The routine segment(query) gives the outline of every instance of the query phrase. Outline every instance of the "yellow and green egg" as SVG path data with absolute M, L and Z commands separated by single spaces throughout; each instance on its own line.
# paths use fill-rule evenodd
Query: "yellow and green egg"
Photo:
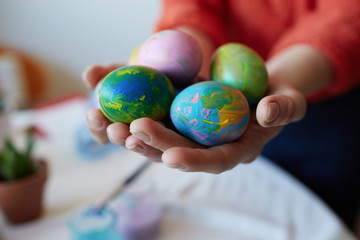
M 244 45 L 236 43 L 229 43 L 219 47 L 212 56 L 210 70 L 210 78 L 215 81 L 221 82 L 229 85 L 241 91 L 246 97 L 250 105 L 256 104 L 266 93 L 268 82 L 268 74 L 263 60 L 254 50 Z

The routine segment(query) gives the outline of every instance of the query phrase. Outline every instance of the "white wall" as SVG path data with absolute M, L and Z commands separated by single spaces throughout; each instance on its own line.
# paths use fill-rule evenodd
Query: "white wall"
M 84 89 L 80 79 L 81 73 L 88 64 L 125 61 L 135 47 L 141 43 L 150 35 L 159 12 L 160 4 L 158 0 L 0 0 L 0 45 L 9 45 L 34 56 L 44 64 L 52 85 L 49 94 L 53 96 L 59 95 L 77 88 Z

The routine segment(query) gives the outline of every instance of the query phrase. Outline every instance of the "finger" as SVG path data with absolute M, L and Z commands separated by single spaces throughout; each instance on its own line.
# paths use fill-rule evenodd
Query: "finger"
M 92 65 L 86 68 L 83 73 L 82 76 L 82 78 L 85 83 L 89 89 L 94 89 L 97 83 L 103 78 L 110 72 L 118 68 L 123 66 L 123 64 L 110 64 L 106 66 L 96 65 Z
M 155 121 L 148 118 L 142 118 L 133 121 L 130 125 L 130 132 L 139 139 L 148 145 L 160 150 L 163 151 L 175 146 L 186 147 L 200 147 L 200 145 L 195 143 L 192 141 L 165 127 L 160 123 Z
M 248 128 L 242 136 L 233 142 L 216 146 L 206 149 L 196 149 L 175 147 L 169 149 L 163 153 L 162 158 L 163 163 L 168 166 L 173 168 L 177 168 L 183 171 L 190 172 L 200 172 L 219 173 L 231 169 L 240 163 L 249 163 L 256 159 L 256 158 L 261 152 L 265 144 L 278 134 L 281 131 L 282 127 L 264 128 L 254 122 L 257 121 L 254 119 L 252 124 L 249 124 Z
M 168 149 L 162 156 L 163 163 L 169 167 L 178 169 L 187 172 L 198 172 L 219 173 L 231 169 L 239 163 L 247 163 L 252 161 L 260 154 L 261 148 L 255 145 L 255 141 L 249 141 L 246 137 L 242 137 L 240 142 L 240 138 L 235 142 L 221 145 L 205 149 L 182 148 L 176 147 Z M 258 149 L 260 150 L 253 150 Z
M 213 173 L 217 174 L 231 169 L 241 162 L 244 163 L 248 163 L 254 160 L 258 156 L 258 152 L 245 151 L 241 150 L 237 144 L 233 145 L 234 146 L 229 145 L 225 147 L 219 148 L 216 147 L 207 149 L 201 149 L 183 148 L 177 147 L 171 148 L 164 152 L 162 156 L 162 162 L 169 167 L 178 169 L 182 171 L 189 172 L 204 172 Z M 235 157 L 228 153 L 234 152 L 234 149 L 237 153 L 239 155 Z
M 106 130 L 107 135 L 110 141 L 115 144 L 121 146 L 125 146 L 125 142 L 127 138 L 131 135 L 129 131 L 129 127 L 127 124 L 121 123 L 113 123 L 109 125 Z
M 152 160 L 159 162 L 161 161 L 161 156 L 163 152 L 144 143 L 143 141 L 132 135 L 130 135 L 126 140 L 125 146 L 128 149 Z
M 222 157 L 219 152 L 215 151 L 208 150 L 187 148 L 173 147 L 164 152 L 162 156 L 162 162 L 167 166 L 171 168 L 175 168 L 185 172 L 198 172 L 219 173 L 224 171 L 228 168 L 221 161 Z
M 87 112 L 86 119 L 86 123 L 89 131 L 93 137 L 96 142 L 103 144 L 104 144 L 110 141 L 109 140 L 107 136 L 106 129 L 111 122 L 107 119 L 104 116 L 99 109 L 91 109 Z
M 99 65 L 91 65 L 85 69 L 82 75 L 82 78 L 85 83 L 89 89 L 94 89 L 97 83 L 106 75 L 104 67 Z
M 105 75 L 102 77 L 104 77 L 109 73 L 114 70 L 121 67 L 125 66 L 125 64 L 123 63 L 116 63 L 114 64 L 109 64 L 106 66 L 105 67 Z
M 264 97 L 259 103 L 256 110 L 256 114 L 258 122 L 261 126 L 266 127 L 283 126 L 291 122 L 297 121 L 301 120 L 304 116 L 306 112 L 306 100 L 304 95 L 295 89 L 289 86 L 283 86 L 280 88 L 274 89 L 269 96 Z

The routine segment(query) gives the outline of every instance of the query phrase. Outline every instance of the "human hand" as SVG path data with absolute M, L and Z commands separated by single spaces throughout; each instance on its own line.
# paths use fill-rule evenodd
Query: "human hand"
M 268 142 L 280 132 L 284 124 L 301 119 L 305 115 L 306 104 L 304 96 L 299 92 L 290 86 L 280 82 L 270 81 L 268 96 L 264 97 L 259 103 L 256 110 L 252 112 L 249 125 L 245 132 L 240 138 L 233 142 L 213 147 L 206 147 L 196 143 L 184 137 L 160 123 L 147 118 L 143 118 L 135 120 L 129 125 L 121 123 L 112 123 L 104 117 L 100 110 L 96 109 L 89 110 L 87 114 L 87 126 L 96 141 L 100 143 L 105 143 L 110 141 L 115 144 L 120 146 L 124 146 L 130 150 L 138 153 L 155 161 L 161 161 L 167 166 L 189 172 L 200 171 L 214 173 L 219 173 L 230 169 L 240 163 L 248 163 L 254 160 L 261 152 L 266 143 Z M 109 66 L 91 66 L 84 73 L 83 78 L 85 82 L 90 88 L 94 88 L 97 82 L 101 80 L 107 73 L 121 66 L 122 65 L 113 65 Z
M 130 134 L 126 139 L 122 139 L 125 143 L 126 147 L 145 156 L 161 161 L 166 165 L 173 168 L 177 168 L 183 171 L 194 172 L 200 171 L 214 173 L 219 173 L 230 169 L 240 163 L 248 163 L 253 161 L 261 152 L 266 143 L 276 136 L 287 123 L 299 120 L 304 116 L 306 108 L 306 103 L 304 95 L 288 85 L 272 81 L 269 87 L 268 95 L 259 102 L 256 111 L 253 110 L 247 130 L 240 138 L 233 142 L 212 147 L 206 147 L 193 142 L 159 123 L 146 118 L 134 120 L 130 125 Z M 108 127 L 108 134 L 113 136 L 119 133 L 120 129 Z
M 101 144 L 109 143 L 108 135 L 107 137 L 106 131 L 107 127 L 113 123 L 107 119 L 102 113 L 99 109 L 90 109 L 86 115 L 86 122 L 88 129 L 95 141 Z M 110 72 L 125 65 L 126 64 L 111 64 L 106 66 L 98 65 L 92 65 L 86 68 L 82 75 L 82 79 L 89 89 L 94 89 L 99 81 L 105 77 Z M 130 135 L 129 130 L 128 124 L 116 123 L 117 127 L 121 126 L 121 131 L 119 131 L 124 134 L 118 137 L 124 138 L 129 135 Z M 121 143 L 117 143 L 118 145 L 122 145 Z

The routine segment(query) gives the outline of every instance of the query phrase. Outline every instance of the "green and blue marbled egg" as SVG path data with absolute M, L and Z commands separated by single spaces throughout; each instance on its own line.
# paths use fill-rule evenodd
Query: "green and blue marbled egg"
M 217 145 L 235 140 L 243 134 L 248 125 L 250 114 L 248 102 L 245 97 L 240 91 L 229 86 L 215 81 L 205 81 L 191 85 L 180 92 L 175 98 L 171 106 L 170 112 L 171 120 L 178 131 L 194 141 L 207 146 L 212 146 Z
M 172 101 L 174 98 L 174 89 L 172 84 L 168 78 L 162 73 L 152 68 L 143 66 L 132 65 L 117 69 L 107 75 L 102 82 L 99 88 L 99 96 L 100 108 L 103 114 L 112 122 L 120 122 L 129 124 L 134 120 L 139 118 L 146 117 L 156 120 L 161 120 L 168 114 Z
M 221 46 L 216 50 L 212 56 L 210 71 L 210 78 L 215 81 L 221 82 L 229 85 L 241 91 L 246 97 L 250 105 L 256 104 L 265 94 L 267 89 L 268 77 L 265 65 L 261 57 L 252 49 L 244 45 L 236 43 L 229 43 Z

